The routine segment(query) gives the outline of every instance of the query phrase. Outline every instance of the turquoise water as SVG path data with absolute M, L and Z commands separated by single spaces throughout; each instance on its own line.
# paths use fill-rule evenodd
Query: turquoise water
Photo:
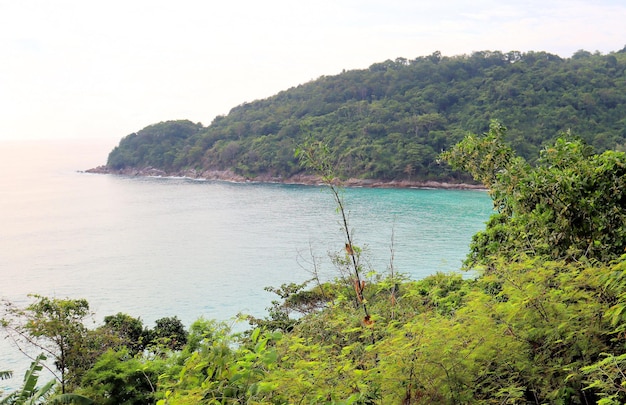
M 96 325 L 106 315 L 122 312 L 141 318 L 148 325 L 160 317 L 177 315 L 186 325 L 201 316 L 229 320 L 240 311 L 262 316 L 272 297 L 262 288 L 309 279 L 313 255 L 323 277 L 332 278 L 337 275 L 328 255 L 343 249 L 344 241 L 332 196 L 326 188 L 275 184 L 236 184 L 183 179 L 135 178 L 88 174 L 76 172 L 103 164 L 114 143 L 67 142 L 37 142 L 0 143 L 0 170 L 6 174 L 0 181 L 3 196 L 0 202 L 1 296 L 17 303 L 27 303 L 26 294 L 34 293 L 57 297 L 86 298 L 95 312 Z M 416 279 L 438 271 L 457 271 L 466 254 L 472 234 L 481 229 L 491 212 L 490 200 L 484 191 L 406 190 L 356 188 L 345 190 L 345 200 L 355 244 L 364 247 L 369 268 L 385 273 L 389 265 L 393 240 L 394 269 Z

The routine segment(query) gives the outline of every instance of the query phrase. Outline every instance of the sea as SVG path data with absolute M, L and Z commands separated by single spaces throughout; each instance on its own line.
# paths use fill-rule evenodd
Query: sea
M 337 207 L 329 190 L 323 186 L 246 183 L 195 180 L 184 178 L 136 177 L 84 173 L 86 169 L 102 165 L 118 140 L 91 140 L 0 141 L 0 297 L 22 307 L 32 302 L 29 293 L 58 298 L 87 299 L 94 314 L 87 326 L 99 326 L 105 316 L 122 312 L 139 318 L 150 328 L 158 318 L 176 316 L 187 326 L 200 317 L 228 322 L 236 327 L 238 314 L 262 316 L 275 296 L 263 288 L 307 281 L 316 273 L 328 281 L 340 275 L 330 259 L 344 251 L 345 240 Z M 366 272 L 384 274 L 393 271 L 413 280 L 436 273 L 459 271 L 473 234 L 482 229 L 493 210 L 487 192 L 464 190 L 346 188 L 342 194 L 354 243 L 363 249 L 362 259 Z M 0 369 L 22 369 L 29 364 L 9 340 L 0 340 Z

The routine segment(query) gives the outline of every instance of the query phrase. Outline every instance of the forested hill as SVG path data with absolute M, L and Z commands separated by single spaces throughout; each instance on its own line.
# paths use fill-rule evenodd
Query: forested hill
M 208 127 L 188 121 L 170 121 L 152 125 L 125 137 L 109 155 L 107 166 L 110 170 L 152 167 L 174 174 L 186 171 L 230 170 L 245 177 L 272 176 L 285 178 L 303 172 L 294 156 L 294 148 L 311 137 L 324 141 L 330 146 L 335 165 L 342 176 L 377 179 L 454 180 L 456 175 L 448 167 L 437 163 L 438 153 L 461 140 L 468 132 L 479 133 L 487 131 L 491 119 L 497 119 L 508 128 L 507 142 L 521 155 L 530 160 L 536 157 L 541 146 L 568 129 L 599 151 L 624 147 L 626 140 L 626 48 L 606 55 L 580 50 L 569 59 L 543 52 L 515 52 L 483 51 L 466 55 L 447 57 L 438 52 L 411 60 L 401 58 L 374 64 L 367 69 L 347 71 L 334 76 L 323 76 L 316 80 L 286 90 L 266 99 L 243 104 L 232 109 L 227 116 L 218 116 Z

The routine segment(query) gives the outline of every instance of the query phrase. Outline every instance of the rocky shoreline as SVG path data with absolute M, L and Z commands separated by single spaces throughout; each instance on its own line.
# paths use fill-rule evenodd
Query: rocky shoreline
M 298 175 L 287 178 L 265 175 L 261 175 L 254 178 L 250 178 L 238 175 L 229 170 L 213 170 L 199 171 L 192 169 L 174 172 L 168 172 L 151 167 L 141 168 L 127 168 L 119 170 L 113 170 L 104 165 L 83 171 L 94 174 L 109 174 L 126 176 L 151 177 L 174 177 L 204 180 L 212 180 L 242 183 L 275 183 L 309 185 L 321 185 L 321 180 L 319 176 L 309 175 Z M 484 186 L 475 184 L 426 181 L 393 180 L 389 181 L 370 179 L 358 179 L 352 178 L 342 182 L 345 187 L 392 188 L 425 188 L 459 190 L 485 190 Z

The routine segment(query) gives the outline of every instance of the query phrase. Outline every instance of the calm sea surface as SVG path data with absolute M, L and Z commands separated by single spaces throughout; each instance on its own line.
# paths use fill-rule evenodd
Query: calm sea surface
M 273 296 L 262 289 L 266 286 L 276 286 L 288 282 L 300 282 L 310 278 L 311 256 L 316 256 L 322 274 L 330 279 L 335 274 L 328 253 L 342 250 L 343 238 L 331 194 L 325 188 L 270 184 L 236 184 L 183 179 L 135 178 L 87 174 L 78 172 L 105 163 L 108 153 L 118 141 L 88 141 L 0 142 L 0 296 L 18 303 L 28 303 L 27 294 L 34 293 L 61 298 L 86 298 L 95 312 L 96 325 L 106 315 L 124 312 L 141 319 L 150 327 L 157 318 L 177 315 L 187 326 L 200 316 L 228 321 L 239 312 L 262 315 Z M 369 266 L 379 272 L 387 271 L 393 239 L 394 269 L 416 279 L 440 271 L 457 270 L 466 254 L 472 235 L 483 227 L 491 212 L 490 200 L 485 192 L 405 189 L 399 190 L 359 188 L 345 190 L 345 201 L 356 244 L 365 248 Z M 6 342 L 0 345 L 0 369 L 12 367 L 15 358 Z

